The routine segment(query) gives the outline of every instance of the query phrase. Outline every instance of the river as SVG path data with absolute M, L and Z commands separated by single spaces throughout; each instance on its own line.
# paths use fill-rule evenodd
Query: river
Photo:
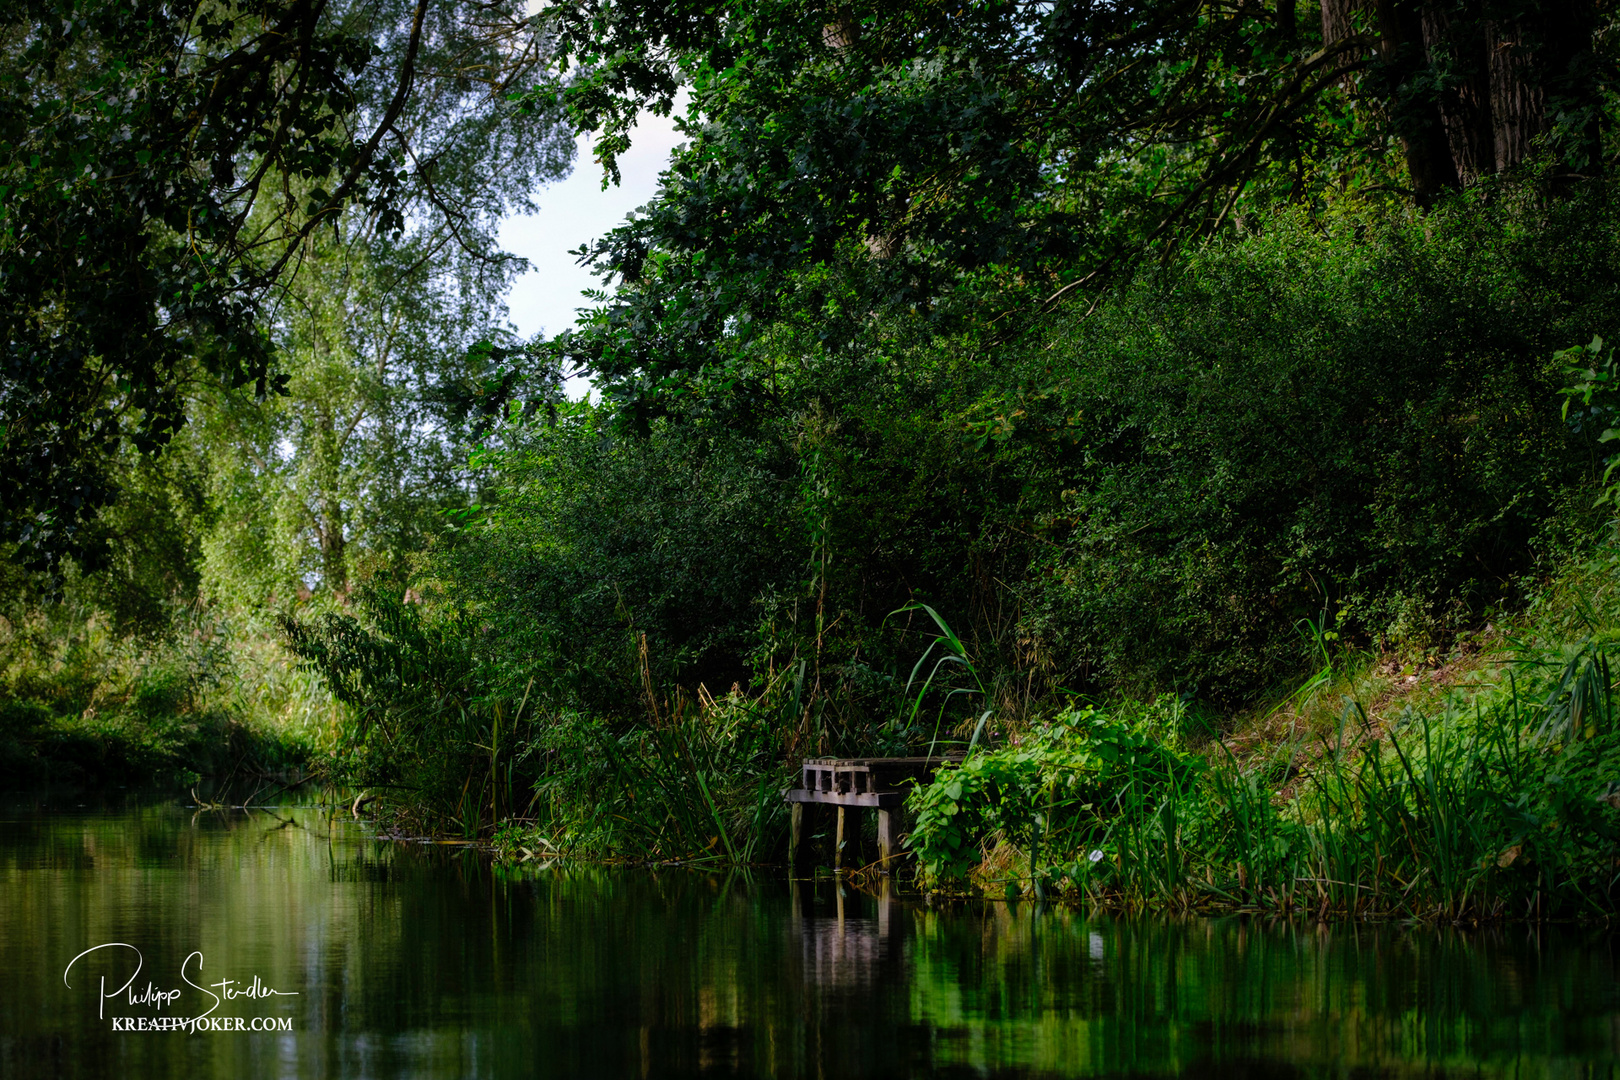
M 1474 933 L 1428 927 L 1291 924 L 1239 919 L 1112 919 L 1028 904 L 935 905 L 776 875 L 598 867 L 557 861 L 504 868 L 472 849 L 379 839 L 370 825 L 316 805 L 201 812 L 174 800 L 31 796 L 0 804 L 0 1077 L 819 1077 L 1540 1077 L 1615 1076 L 1620 1049 L 1615 940 L 1606 930 L 1514 927 Z

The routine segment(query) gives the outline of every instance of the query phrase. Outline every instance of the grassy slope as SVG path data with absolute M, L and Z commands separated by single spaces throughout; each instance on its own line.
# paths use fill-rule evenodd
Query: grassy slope
M 1222 721 L 1189 715 L 1176 702 L 1124 703 L 1080 718 L 1071 712 L 913 798 L 921 813 L 915 840 L 929 887 L 1010 896 L 1040 893 L 1124 908 L 1227 909 L 1481 920 L 1518 917 L 1608 917 L 1620 868 L 1620 728 L 1608 654 L 1620 636 L 1620 546 L 1610 542 L 1548 582 L 1525 613 L 1457 643 L 1443 654 L 1373 656 L 1325 649 L 1323 669 L 1279 703 Z

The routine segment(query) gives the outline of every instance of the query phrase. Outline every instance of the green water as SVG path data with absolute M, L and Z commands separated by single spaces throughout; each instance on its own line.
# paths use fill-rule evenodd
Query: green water
M 364 824 L 315 808 L 199 813 L 173 803 L 97 809 L 42 799 L 14 801 L 0 812 L 0 1077 L 645 1077 L 698 1075 L 799 1077 L 1294 1076 L 1614 1076 L 1620 1043 L 1614 938 L 1602 931 L 1511 929 L 1473 935 L 1425 928 L 1268 925 L 1245 920 L 1091 921 L 1078 912 L 996 904 L 941 909 L 774 877 L 556 866 L 502 870 L 474 851 L 376 840 Z M 253 985 L 285 993 L 221 1002 L 209 1023 L 285 1024 L 281 1031 L 113 1031 L 128 1018 L 200 1015 L 223 990 Z M 144 965 L 131 990 L 182 991 L 163 1008 L 97 998 L 130 978 L 137 949 Z M 66 968 L 77 953 L 111 941 L 134 947 L 98 949 Z

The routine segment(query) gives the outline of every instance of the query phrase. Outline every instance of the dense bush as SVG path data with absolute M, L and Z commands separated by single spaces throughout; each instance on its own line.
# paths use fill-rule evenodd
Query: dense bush
M 778 397 L 720 435 L 698 406 L 638 439 L 609 439 L 597 413 L 578 412 L 503 462 L 512 494 L 456 579 L 586 679 L 621 681 L 618 698 L 634 697 L 641 632 L 661 676 L 679 681 L 745 682 L 751 656 L 759 667 L 806 655 L 808 638 L 823 664 L 894 678 L 921 645 L 883 628 L 886 615 L 911 600 L 928 600 L 973 642 L 985 666 L 1084 689 L 1188 690 L 1225 703 L 1243 699 L 1294 671 L 1304 657 L 1299 622 L 1417 651 L 1514 596 L 1548 521 L 1593 474 L 1594 439 L 1560 420 L 1556 350 L 1606 327 L 1620 282 L 1613 213 L 1599 205 L 1511 206 L 1458 204 L 1422 217 L 1276 218 L 1258 235 L 1208 248 L 1166 271 L 1142 274 L 1096 305 L 1047 317 L 1008 337 L 942 340 L 908 332 L 903 319 L 878 320 L 860 348 L 797 371 Z M 791 327 L 779 336 L 783 356 L 810 345 Z
M 658 683 L 706 684 L 722 695 L 736 680 L 747 681 L 760 597 L 785 589 L 804 572 L 795 543 L 798 487 L 791 463 L 770 441 L 741 439 L 724 431 L 695 427 L 661 427 L 643 439 L 623 438 L 608 429 L 605 411 L 588 404 L 562 405 L 555 417 L 518 426 L 508 433 L 511 449 L 485 458 L 498 463 L 504 490 L 477 526 L 464 530 L 433 565 L 450 591 L 490 626 L 509 662 L 538 672 L 543 696 L 620 713 L 643 708 L 646 677 Z
M 1027 877 L 1034 883 L 1065 874 L 1077 882 L 1086 881 L 1094 850 L 1099 858 L 1117 819 L 1172 803 L 1193 787 L 1203 764 L 1147 731 L 1089 708 L 1065 710 L 1049 723 L 1037 726 L 1025 744 L 972 755 L 960 764 L 941 770 L 932 783 L 919 787 L 908 802 L 916 820 L 908 841 L 918 855 L 921 878 L 936 884 L 962 877 L 983 862 L 985 838 L 994 837 L 1027 851 Z
M 1300 654 L 1295 624 L 1306 618 L 1383 643 L 1424 648 L 1428 638 L 1513 596 L 1514 580 L 1531 567 L 1537 535 L 1567 489 L 1591 477 L 1592 439 L 1561 424 L 1556 393 L 1564 376 L 1552 354 L 1610 321 L 1620 276 L 1612 213 L 1588 206 L 1559 207 L 1529 229 L 1501 210 L 1459 205 L 1421 219 L 1315 225 L 1302 219 L 1277 221 L 1263 236 L 1205 251 L 1163 276 L 1138 280 L 1088 317 L 1070 317 L 1047 340 L 1054 384 L 1085 450 L 1085 463 L 1064 478 L 1063 509 L 1044 519 L 1051 547 L 1025 587 L 1031 629 L 1051 653 L 1118 686 L 1176 685 L 1231 701 L 1286 672 Z
M 348 713 L 332 765 L 341 778 L 407 807 L 416 826 L 473 835 L 521 809 L 534 775 L 520 771 L 521 751 L 535 720 L 522 686 L 513 689 L 514 670 L 483 651 L 492 643 L 467 616 L 453 612 L 425 613 L 395 592 L 372 585 L 357 592 L 353 612 L 331 610 L 305 622 L 283 614 L 282 628 L 292 651 L 305 668 L 318 674 Z
M 791 770 L 782 751 L 783 709 L 777 695 L 656 695 L 642 700 L 647 713 L 627 719 L 588 714 L 558 703 L 523 657 L 506 655 L 499 632 L 462 612 L 407 603 L 388 590 L 370 586 L 358 592 L 353 613 L 330 612 L 306 622 L 283 621 L 295 654 L 350 708 L 335 764 L 343 778 L 384 799 L 398 820 L 414 828 L 474 836 L 501 829 L 497 842 L 628 858 L 751 861 L 767 857 L 784 836 L 785 810 L 779 795 Z
M 229 627 L 186 611 L 168 615 L 166 633 L 140 637 L 119 637 L 114 616 L 64 605 L 41 612 L 19 613 L 0 621 L 0 783 L 19 786 L 43 781 L 142 784 L 195 783 L 202 776 L 240 780 L 307 764 L 316 741 L 309 725 L 292 716 L 270 716 L 276 706 L 286 704 L 286 695 L 268 677 L 246 688 L 243 656 L 233 651 Z

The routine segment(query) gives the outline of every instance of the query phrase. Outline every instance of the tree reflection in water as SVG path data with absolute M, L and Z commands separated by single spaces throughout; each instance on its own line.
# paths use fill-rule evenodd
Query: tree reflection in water
M 1613 940 L 1604 930 L 1506 928 L 1474 933 L 1426 927 L 1271 924 L 1239 919 L 1106 920 L 1070 909 L 999 903 L 929 906 L 891 891 L 861 892 L 837 881 L 565 864 L 499 866 L 477 851 L 383 841 L 342 813 L 313 808 L 198 813 L 175 803 L 116 799 L 83 807 L 34 798 L 6 805 L 0 828 L 0 1077 L 209 1076 L 873 1077 L 1248 1076 L 1609 1076 L 1620 1057 L 1620 1009 Z M 252 977 L 299 994 L 285 1003 L 296 1029 L 287 1035 L 162 1036 L 111 1034 L 91 999 L 63 986 L 61 965 L 81 950 L 104 940 L 137 943 L 158 986 L 180 985 L 175 969 L 192 949 L 204 952 L 209 978 Z M 242 1016 L 264 1006 L 238 1001 Z

